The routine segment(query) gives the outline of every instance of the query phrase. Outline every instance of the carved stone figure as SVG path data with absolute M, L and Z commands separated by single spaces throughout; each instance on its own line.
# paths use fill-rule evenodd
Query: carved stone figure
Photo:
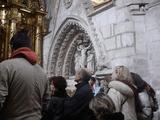
M 75 71 L 76 71 L 81 68 L 81 63 L 80 65 L 81 61 L 80 62 L 81 58 L 81 57 L 78 52 L 76 52 L 74 57 L 75 57 L 74 61 L 75 67 Z
M 81 52 L 81 59 L 80 64 L 81 62 L 81 68 L 86 68 L 87 66 L 87 50 L 89 50 L 90 49 L 92 44 L 90 43 L 87 47 L 83 44 L 82 44 L 77 47 L 77 50 Z
M 88 51 L 87 55 L 88 53 L 87 62 L 87 67 L 93 74 L 95 71 L 95 55 L 91 50 L 89 51 Z
M 72 1 L 74 0 L 63 0 L 64 4 L 67 9 L 72 5 Z

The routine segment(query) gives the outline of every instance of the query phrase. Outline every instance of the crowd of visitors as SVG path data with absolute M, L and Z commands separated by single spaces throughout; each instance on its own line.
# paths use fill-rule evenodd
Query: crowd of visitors
M 115 67 L 110 77 L 101 81 L 96 79 L 86 68 L 82 68 L 76 71 L 75 78 L 76 85 L 76 90 L 73 96 L 68 96 L 67 91 L 66 93 L 67 82 L 65 78 L 61 76 L 53 76 L 48 79 L 42 68 L 37 64 L 37 58 L 35 53 L 31 49 L 31 41 L 26 30 L 23 29 L 17 32 L 12 38 L 10 44 L 12 52 L 11 58 L 0 63 L 0 120 L 153 120 L 153 114 L 158 108 L 158 104 L 156 98 L 154 89 L 137 74 L 135 73 L 131 73 L 127 67 L 123 66 L 119 66 Z

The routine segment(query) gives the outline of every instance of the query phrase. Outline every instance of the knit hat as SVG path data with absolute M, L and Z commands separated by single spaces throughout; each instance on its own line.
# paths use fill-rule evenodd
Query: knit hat
M 28 35 L 28 30 L 24 29 L 23 29 L 19 31 L 11 38 L 10 42 L 11 48 L 15 50 L 22 47 L 26 47 L 31 48 L 31 41 Z

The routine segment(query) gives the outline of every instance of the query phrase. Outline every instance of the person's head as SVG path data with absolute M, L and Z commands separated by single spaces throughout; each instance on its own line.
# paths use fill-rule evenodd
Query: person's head
M 89 83 L 92 87 L 96 82 L 96 81 L 95 77 L 91 77 L 89 81 Z
M 89 81 L 91 77 L 91 73 L 86 69 L 80 69 L 76 71 L 75 80 L 75 82 L 79 83 L 84 81 L 88 82 Z
M 132 80 L 131 74 L 128 68 L 124 66 L 119 66 L 115 67 L 115 68 L 112 74 L 112 80 L 126 81 L 128 81 L 132 83 L 133 83 L 133 78 Z
M 57 91 L 65 91 L 66 87 L 67 87 L 67 83 L 65 78 L 61 76 L 52 76 L 54 77 L 50 77 L 49 81 L 50 79 L 51 90 L 53 95 L 54 94 L 56 90 Z
M 108 87 L 108 85 L 111 80 L 111 75 L 109 74 L 105 76 L 104 79 L 103 78 L 100 82 L 101 86 L 106 87 Z
M 13 36 L 10 41 L 10 44 L 12 51 L 19 49 L 17 48 L 26 47 L 31 48 L 31 41 L 28 35 L 28 30 L 24 29 L 19 30 L 21 31 L 16 31 L 18 32 L 14 35 Z
M 106 118 L 105 119 L 106 115 L 113 113 L 114 111 L 115 113 L 115 106 L 112 100 L 109 96 L 102 93 L 98 93 L 90 102 L 89 107 L 94 113 L 98 120 L 105 120 Z

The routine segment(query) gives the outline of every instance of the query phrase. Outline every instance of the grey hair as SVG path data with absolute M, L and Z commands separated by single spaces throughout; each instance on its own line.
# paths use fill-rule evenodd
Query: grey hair
M 78 70 L 77 69 L 76 74 L 78 74 L 83 81 L 89 81 L 92 75 L 90 71 L 84 68 Z

